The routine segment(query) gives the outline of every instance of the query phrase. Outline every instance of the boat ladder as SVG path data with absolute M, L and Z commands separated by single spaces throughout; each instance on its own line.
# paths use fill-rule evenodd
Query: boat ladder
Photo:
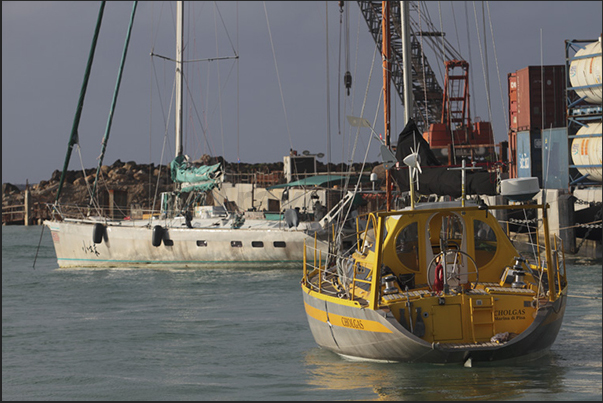
M 494 300 L 493 296 L 488 298 L 480 298 L 478 299 L 470 298 L 470 312 L 471 326 L 473 342 L 477 343 L 478 342 L 489 341 L 492 336 L 496 334 L 495 330 L 494 315 Z

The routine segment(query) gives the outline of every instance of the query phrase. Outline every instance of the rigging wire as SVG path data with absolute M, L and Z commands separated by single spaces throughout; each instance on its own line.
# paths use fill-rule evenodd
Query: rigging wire
M 157 201 L 160 184 L 160 180 L 162 172 L 161 165 L 163 162 L 166 150 L 169 146 L 168 140 L 169 132 L 168 126 L 173 103 L 175 95 L 176 80 L 174 76 L 172 90 L 172 94 L 170 100 L 170 104 L 168 110 L 168 115 L 165 114 L 165 109 L 161 100 L 161 96 L 159 96 L 159 100 L 164 121 L 164 129 L 163 144 L 159 161 L 159 171 L 157 177 L 155 191 L 153 199 L 152 207 L 153 211 Z M 152 72 L 153 70 L 155 76 L 157 87 L 158 93 L 160 90 L 160 88 L 153 58 L 151 58 Z M 151 214 L 149 217 L 149 223 L 151 220 Z
M 222 108 L 222 97 L 220 68 L 219 61 L 217 63 L 218 98 L 219 118 L 220 126 L 220 130 L 222 145 L 222 155 L 225 156 L 224 135 L 223 119 Z M 217 30 L 217 23 L 214 17 L 215 40 L 216 50 L 216 55 L 220 54 L 219 50 Z M 214 16 L 215 16 L 218 3 L 214 2 Z
M 457 46 L 460 52 L 461 49 L 461 46 L 459 36 L 457 23 L 456 19 L 456 15 L 454 11 L 454 2 L 452 1 L 450 2 L 451 6 L 451 12 L 453 20 L 454 26 L 455 35 L 457 40 Z
M 503 95 L 503 89 L 501 79 L 501 75 L 498 62 L 493 28 L 491 15 L 490 11 L 489 2 L 486 2 L 487 7 L 488 11 L 488 17 L 490 25 L 491 36 L 496 68 L 499 84 L 499 89 L 501 101 L 502 115 L 504 117 L 506 133 L 510 132 L 509 131 L 509 124 L 508 115 L 505 110 L 505 107 Z
M 326 25 L 326 44 L 325 48 L 326 54 L 326 98 L 327 106 L 326 104 L 327 134 L 327 174 L 330 175 L 331 151 L 331 133 L 330 110 L 330 82 L 329 75 L 330 71 L 329 64 L 329 41 L 328 6 L 328 1 L 325 1 Z
M 153 196 L 153 201 L 150 207 L 151 211 L 154 212 L 160 186 L 160 182 L 162 171 L 162 165 L 166 149 L 169 145 L 168 141 L 168 122 L 175 91 L 175 78 L 173 81 L 172 94 L 168 111 L 168 115 L 166 116 L 161 94 L 161 88 L 159 84 L 159 79 L 154 59 L 154 45 L 156 42 L 156 37 L 151 39 L 151 56 L 150 60 L 151 64 L 151 74 L 150 78 L 151 96 L 151 101 L 153 98 L 153 88 L 152 79 L 155 78 L 156 87 L 159 94 L 158 99 L 164 123 L 164 130 L 163 143 L 160 155 L 158 169 L 158 173 L 155 185 L 155 190 Z M 150 106 L 149 133 L 149 144 L 152 145 L 153 119 L 153 103 L 151 102 Z M 151 13 L 153 26 L 154 13 Z M 152 175 L 149 175 L 149 181 L 151 182 Z M 156 27 L 155 31 L 157 35 L 159 31 Z M 150 222 L 152 214 L 148 216 Z M 151 37 L 153 37 L 153 33 L 151 31 Z M 158 24 L 161 18 L 158 18 Z M 152 154 L 150 154 L 150 158 L 152 159 Z M 150 188 L 148 192 L 152 192 Z
M 149 102 L 150 106 L 149 117 L 149 137 L 148 141 L 149 147 L 149 166 L 150 168 L 153 160 L 152 147 L 152 135 L 153 107 L 153 85 L 152 62 L 153 58 L 151 56 L 151 68 L 149 78 L 149 90 L 150 98 Z M 153 173 L 152 170 L 149 174 L 148 183 L 149 185 L 148 189 L 147 200 L 151 200 L 152 192 L 152 177 Z M 154 5 L 155 4 L 151 3 L 151 27 L 155 26 L 154 25 Z M 149 33 L 150 35 L 150 46 L 153 50 L 153 29 L 151 29 Z M 154 205 L 148 207 L 152 214 L 154 210 Z
M 240 74 L 239 70 L 240 64 L 237 59 L 236 83 L 237 103 L 237 160 L 240 164 L 240 91 L 239 87 L 240 79 Z M 239 48 L 239 3 L 237 0 L 236 5 L 236 49 L 238 52 Z M 239 167 L 239 164 L 236 165 Z
M 485 17 L 484 1 L 482 1 L 482 23 L 484 38 L 484 50 L 485 68 L 486 84 L 485 82 L 487 98 L 488 116 L 490 123 L 492 120 L 492 115 L 490 95 L 489 67 L 489 64 L 487 48 L 487 35 Z
M 348 6 L 343 10 L 345 14 L 343 23 L 344 27 L 344 43 L 345 63 L 345 67 L 344 82 L 348 97 L 344 97 L 344 101 L 343 110 L 345 111 L 347 108 L 347 104 L 348 98 L 350 94 L 350 90 L 352 85 L 352 76 L 350 72 L 350 48 L 349 25 L 349 11 L 350 7 Z M 346 154 L 346 145 L 345 136 L 343 136 L 341 140 L 342 140 L 342 162 L 345 161 L 344 157 Z M 339 117 L 339 124 L 343 122 L 344 127 L 346 122 Z M 350 167 L 353 162 L 353 160 L 350 160 Z M 342 71 L 340 69 L 339 73 L 340 75 Z M 338 95 L 341 96 L 341 90 Z M 339 135 L 342 134 L 340 129 Z M 341 77 L 339 81 L 341 82 Z M 343 180 L 342 183 L 343 186 Z
M 544 77 L 543 54 L 543 49 L 542 28 L 540 28 L 540 49 L 541 63 L 540 67 L 541 73 L 541 126 L 543 129 L 542 133 L 544 137 L 545 131 L 545 123 L 544 96 Z M 549 137 L 548 140 L 545 137 L 542 143 L 546 150 L 548 146 L 547 153 L 546 174 L 544 177 L 542 188 L 543 187 L 544 198 L 546 199 L 546 192 L 550 170 L 550 159 L 552 146 L 551 137 Z
M 339 44 L 338 55 L 338 67 L 337 74 L 338 72 L 337 87 L 337 115 L 338 135 L 341 135 L 341 81 L 341 73 L 342 69 L 341 62 L 342 44 L 343 32 L 342 34 L 343 26 L 343 7 L 342 2 L 339 2 L 340 7 L 339 20 Z
M 452 89 L 448 87 L 448 83 L 445 83 L 446 88 L 448 89 L 447 98 L 442 101 L 447 105 L 443 108 L 443 112 L 445 111 L 447 115 L 442 117 L 445 122 L 451 122 L 451 109 L 450 92 Z M 454 150 L 456 150 L 455 138 L 452 127 L 448 127 L 448 131 L 451 133 L 450 140 L 452 144 L 452 155 L 454 164 L 457 164 L 456 153 Z M 444 32 L 442 18 L 441 4 L 438 1 L 438 6 L 440 25 L 440 32 Z M 447 60 L 445 48 L 444 36 L 442 34 L 442 59 L 444 62 Z M 448 69 L 446 69 L 446 76 L 448 76 Z
M 342 161 L 345 161 L 345 155 L 349 157 L 350 166 L 348 168 L 348 173 L 351 173 L 351 170 L 354 159 L 354 153 L 352 143 L 353 138 L 352 134 L 353 126 L 348 126 L 350 127 L 343 132 L 349 131 L 343 140 L 344 142 L 342 149 Z M 357 27 L 356 36 L 355 58 L 353 76 L 357 75 L 359 51 L 360 29 L 363 21 L 362 14 L 359 12 L 356 27 Z M 346 96 L 344 103 L 344 110 L 351 109 L 346 114 L 354 115 L 353 111 L 355 99 L 355 86 L 351 87 L 351 91 L 349 105 Z M 346 72 L 350 72 L 349 62 L 349 58 L 346 62 Z M 349 22 L 349 6 L 346 10 L 346 18 Z M 347 51 L 349 56 L 349 41 L 348 39 Z M 347 120 L 343 118 L 343 125 L 346 125 Z M 346 28 L 349 32 L 349 23 Z M 347 186 L 347 183 L 341 186 Z M 350 73 L 350 80 L 352 76 Z M 345 143 L 347 139 L 347 145 Z
M 476 6 L 475 7 L 475 2 L 473 2 L 474 14 L 475 21 L 478 41 L 480 51 L 480 55 L 482 63 L 482 70 L 484 78 L 484 83 L 486 92 L 486 96 L 488 112 L 489 116 L 491 116 L 490 103 L 491 105 L 487 73 L 486 68 L 486 64 L 484 52 L 482 45 L 481 36 L 479 32 L 479 25 Z
M 375 47 L 368 79 L 365 91 L 365 95 L 361 109 L 360 117 L 364 116 L 364 112 L 368 96 L 372 76 L 374 71 L 375 61 L 377 58 L 377 47 Z M 354 189 L 354 194 L 356 194 L 360 185 L 365 165 L 369 155 L 371 140 L 372 142 L 375 136 L 370 136 L 368 142 L 357 182 Z M 338 232 L 336 238 L 340 240 L 344 229 L 342 224 L 347 221 L 352 209 L 353 203 L 349 203 L 346 213 L 342 216 L 338 216 L 337 224 Z M 383 97 L 383 87 L 381 90 L 379 99 L 372 125 L 374 127 L 377 120 L 380 107 Z M 356 136 L 350 160 L 353 161 L 359 138 L 360 138 L 360 126 L 356 130 Z M 347 175 L 344 188 L 348 187 L 349 182 L 351 175 Z M 351 173 L 352 164 L 349 168 Z
M 360 28 L 362 24 L 362 14 L 358 12 L 357 23 L 356 39 L 355 58 L 353 76 L 357 78 L 358 68 L 358 60 L 360 52 L 360 40 L 361 32 Z M 349 134 L 348 138 L 347 151 L 344 155 L 350 155 L 350 161 L 354 161 L 352 150 L 352 125 L 349 128 Z M 350 110 L 350 114 L 354 115 L 353 110 L 354 105 L 355 101 L 355 87 L 356 86 L 352 87 L 351 98 L 349 105 Z M 374 49 L 373 61 L 373 65 L 376 52 L 376 46 Z M 364 103 L 366 103 L 366 98 L 368 94 L 365 95 Z M 344 125 L 348 121 L 344 120 Z
M 476 98 L 475 93 L 475 83 L 473 75 L 473 62 L 471 48 L 471 43 L 469 27 L 469 17 L 468 13 L 467 2 L 464 3 L 465 13 L 465 17 L 467 29 L 466 31 L 467 33 L 468 57 L 469 57 L 469 71 L 468 71 L 470 82 L 471 102 L 475 102 Z M 473 110 L 476 111 L 477 109 L 474 104 Z
M 421 75 L 423 79 L 424 99 L 425 118 L 426 126 L 427 128 L 430 121 L 429 118 L 429 106 L 427 94 L 427 86 L 425 70 L 425 55 L 424 48 L 423 35 L 420 35 L 421 57 L 421 63 L 422 73 Z M 422 32 L 422 25 L 421 8 L 419 5 L 418 9 L 419 19 L 419 32 Z
M 266 7 L 266 1 L 263 2 L 268 32 L 272 50 L 275 67 L 277 75 L 278 82 L 282 105 L 285 117 L 285 121 L 291 149 L 293 149 L 292 139 L 289 127 L 289 125 L 283 94 L 279 71 L 273 42 L 271 30 Z

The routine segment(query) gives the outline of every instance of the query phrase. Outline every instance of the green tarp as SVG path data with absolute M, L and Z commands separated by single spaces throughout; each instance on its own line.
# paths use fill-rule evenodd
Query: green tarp
M 199 191 L 204 191 L 211 190 L 217 183 L 217 179 L 220 174 L 220 163 L 213 165 L 196 167 L 188 165 L 183 156 L 177 156 L 170 164 L 171 180 L 177 183 L 186 183 L 180 191 L 189 192 L 194 190 Z

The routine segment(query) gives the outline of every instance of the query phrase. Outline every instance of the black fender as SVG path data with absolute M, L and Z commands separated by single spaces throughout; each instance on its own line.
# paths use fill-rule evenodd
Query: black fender
M 152 244 L 155 248 L 161 245 L 164 233 L 164 229 L 161 225 L 157 225 L 153 227 L 152 232 Z
M 97 244 L 101 243 L 105 234 L 105 227 L 103 224 L 99 223 L 95 223 L 93 229 L 93 241 L 96 245 Z

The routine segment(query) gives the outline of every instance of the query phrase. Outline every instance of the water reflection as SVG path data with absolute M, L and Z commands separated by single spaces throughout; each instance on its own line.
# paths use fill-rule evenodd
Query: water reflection
M 308 383 L 318 389 L 326 389 L 336 393 L 339 399 L 408 400 L 508 400 L 512 399 L 549 400 L 551 394 L 564 393 L 564 375 L 567 370 L 555 364 L 556 359 L 552 353 L 536 360 L 521 364 L 491 365 L 466 368 L 460 365 L 410 364 L 400 363 L 381 363 L 346 360 L 331 352 L 318 348 L 314 348 L 305 352 L 305 364 L 309 374 Z

